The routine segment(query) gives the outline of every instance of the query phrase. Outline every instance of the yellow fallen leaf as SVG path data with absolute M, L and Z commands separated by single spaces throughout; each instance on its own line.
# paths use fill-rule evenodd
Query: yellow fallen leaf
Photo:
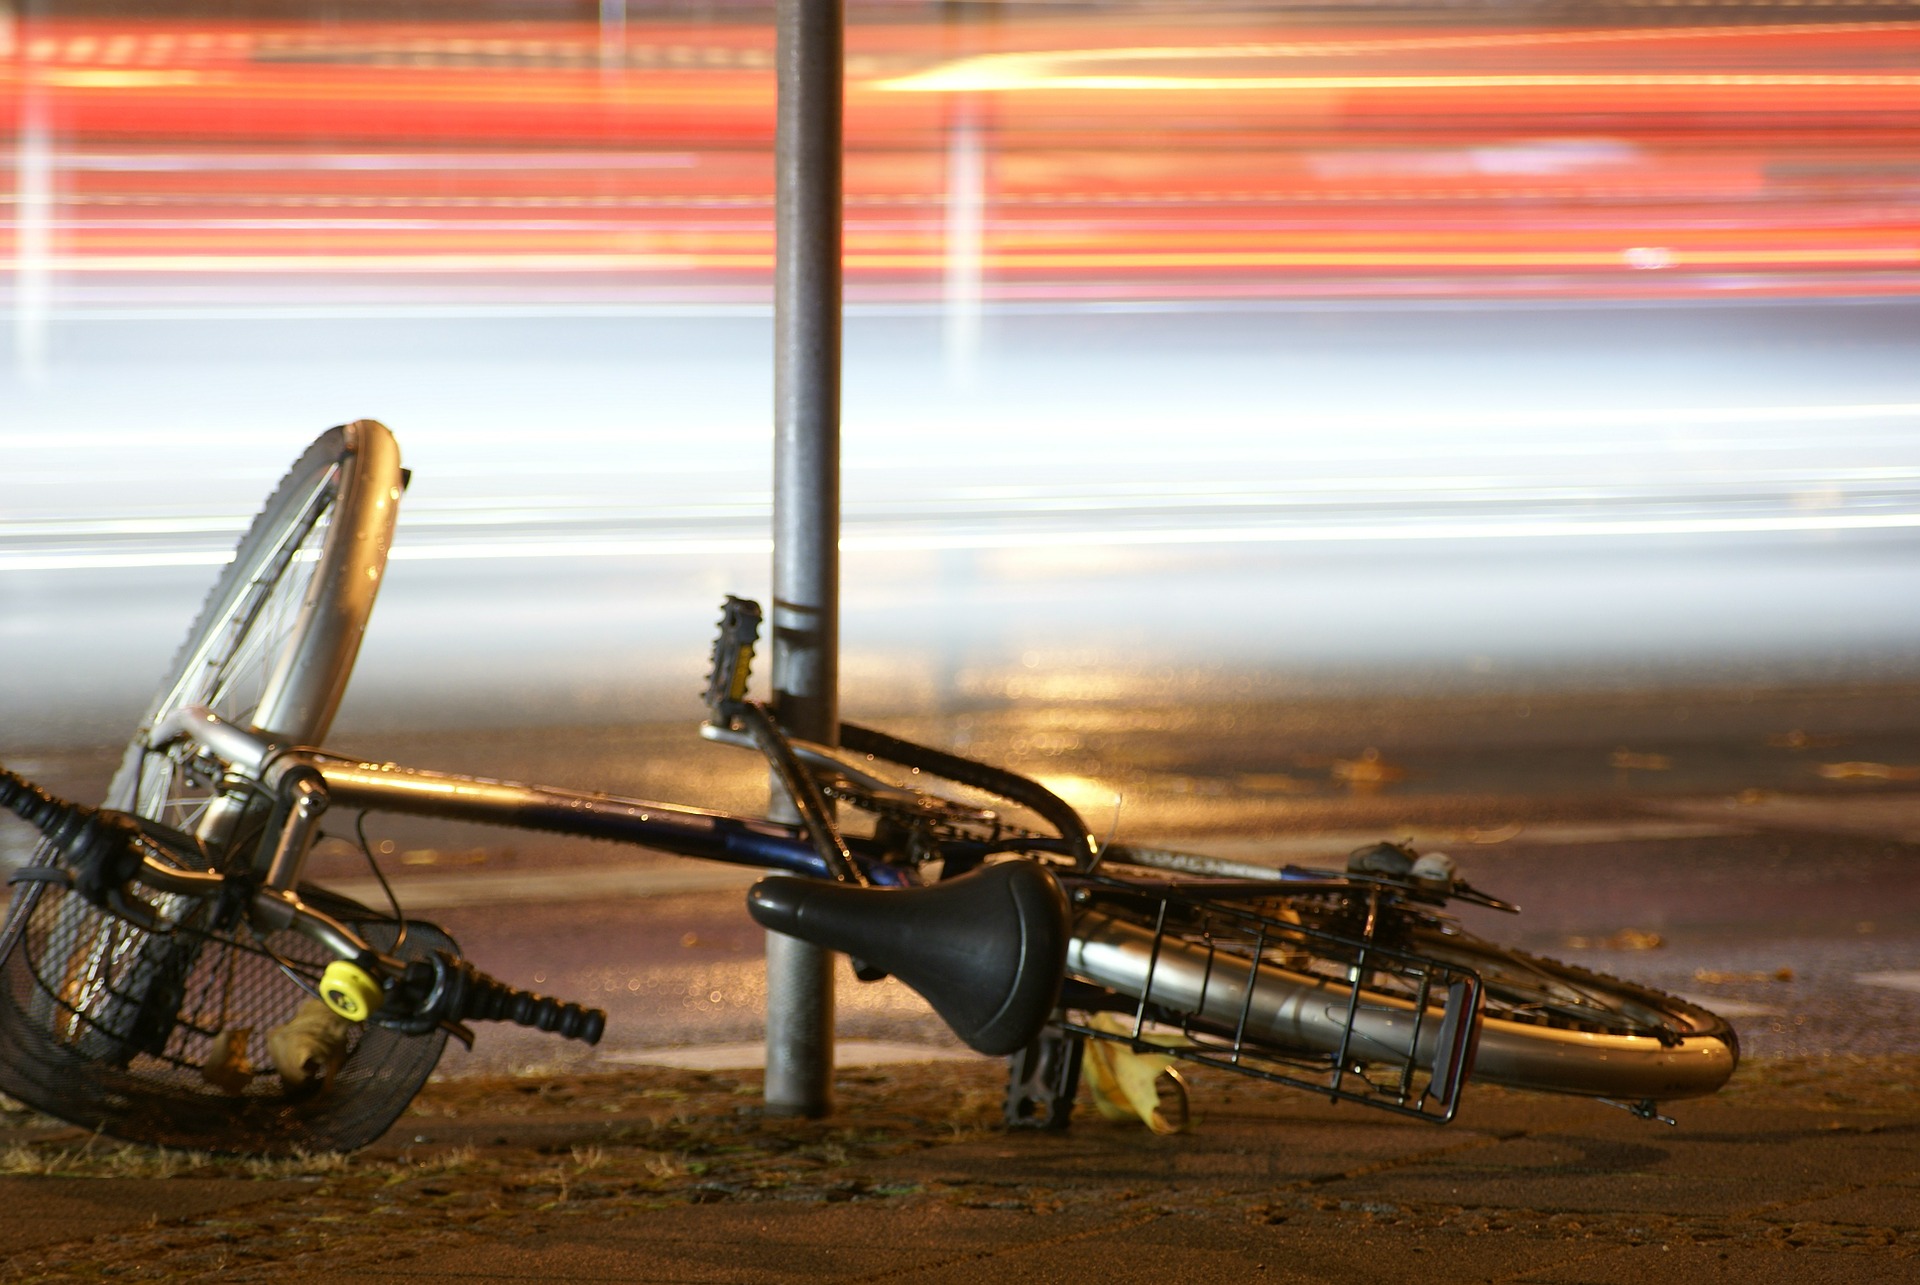
M 247 1052 L 252 1027 L 239 1027 L 221 1031 L 210 1043 L 208 1054 L 201 1067 L 202 1079 L 230 1094 L 241 1094 L 257 1073 L 248 1057 Z
M 1726 984 L 1760 982 L 1791 982 L 1794 978 L 1793 969 L 1784 967 L 1770 971 L 1735 971 L 1696 969 L 1694 979 L 1699 982 L 1710 984 Z
M 1182 1132 L 1187 1121 L 1168 1121 L 1162 1111 L 1158 1083 L 1161 1076 L 1170 1075 L 1184 1092 L 1172 1065 L 1175 1059 L 1171 1054 L 1136 1053 L 1125 1045 L 1106 1040 L 1088 1039 L 1084 1051 L 1083 1068 L 1096 1109 L 1108 1120 L 1141 1119 L 1156 1135 Z M 1131 1037 L 1133 1022 L 1118 1014 L 1098 1013 L 1088 1023 L 1097 1030 Z M 1175 1048 L 1186 1042 L 1179 1036 L 1143 1034 L 1140 1042 Z
M 274 1029 L 267 1037 L 268 1051 L 288 1091 L 294 1093 L 317 1092 L 324 1089 L 346 1059 L 352 1024 L 332 1011 L 320 999 L 307 1000 L 289 1021 Z
M 1648 950 L 1662 948 L 1666 944 L 1663 936 L 1657 932 L 1628 928 L 1603 937 L 1571 936 L 1565 939 L 1567 948 L 1576 949 Z
M 1615 933 L 1608 940 L 1609 948 L 1627 950 L 1646 950 L 1662 948 L 1666 944 L 1663 935 L 1655 932 L 1633 929 L 1624 929 Z

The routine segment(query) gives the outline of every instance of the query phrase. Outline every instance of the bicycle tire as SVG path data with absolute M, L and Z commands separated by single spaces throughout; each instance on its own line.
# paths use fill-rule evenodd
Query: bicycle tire
M 168 669 L 168 676 L 127 747 L 105 803 L 189 832 L 200 830 L 197 805 L 173 797 L 179 766 L 160 762 L 151 741 L 155 726 L 183 705 L 208 705 L 224 720 L 278 742 L 308 744 L 323 739 L 344 693 L 384 571 L 403 483 L 398 444 L 378 421 L 363 420 L 330 429 L 315 440 L 291 467 L 241 540 Z
M 1509 1087 L 1626 1100 L 1666 1100 L 1708 1095 L 1722 1087 L 1739 1063 L 1738 1033 L 1723 1017 L 1685 999 L 1598 972 L 1483 941 L 1463 932 L 1423 927 L 1412 934 L 1412 950 L 1472 969 L 1481 977 L 1487 995 L 1473 1077 Z
M 243 815 L 265 811 L 152 742 L 156 727 L 183 705 L 206 705 L 228 722 L 281 742 L 309 743 L 323 738 L 344 692 L 385 568 L 403 481 L 397 443 L 384 425 L 366 419 L 326 430 L 303 452 L 264 503 L 217 580 L 123 755 L 105 804 L 199 837 L 210 866 L 221 866 Z M 120 1066 L 164 1043 L 173 1021 L 172 980 L 191 972 L 195 950 L 190 937 L 156 938 L 69 895 L 58 908 L 66 957 L 51 962 L 61 982 L 45 998 L 45 1020 L 83 1056 Z M 162 910 L 176 916 L 189 908 L 176 898 L 162 898 Z
M 1405 949 L 1477 973 L 1486 989 L 1472 1070 L 1473 1080 L 1526 1089 L 1626 1100 L 1669 1100 L 1711 1094 L 1723 1085 L 1738 1062 L 1738 1040 L 1725 1020 L 1677 997 L 1501 947 L 1455 931 L 1419 927 Z M 1392 1063 L 1410 1056 L 1423 1069 L 1433 1066 L 1439 1021 L 1413 1022 L 1415 1004 L 1407 993 L 1361 985 L 1357 1003 L 1341 957 L 1326 972 L 1315 972 L 1296 950 L 1284 962 L 1223 968 L 1219 939 L 1204 929 L 1161 928 L 1105 908 L 1076 916 L 1068 958 L 1069 975 L 1149 1005 L 1162 1019 L 1244 1041 L 1246 1048 L 1271 1050 L 1279 1059 L 1334 1055 L 1344 1048 L 1351 1061 Z M 1583 996 L 1589 1012 L 1547 1012 L 1543 998 L 1557 989 Z

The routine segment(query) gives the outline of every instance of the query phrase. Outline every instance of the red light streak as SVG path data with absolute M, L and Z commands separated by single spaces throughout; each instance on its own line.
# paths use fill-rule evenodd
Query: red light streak
M 944 192 L 948 92 L 900 92 L 901 84 L 994 86 L 974 96 L 989 161 L 979 254 L 987 298 L 1364 293 L 1878 292 L 1909 289 L 1920 258 L 1920 195 L 1908 176 L 1920 137 L 1920 23 L 1456 33 L 1324 30 L 1294 41 L 1257 28 L 1206 33 L 1219 44 L 1153 46 L 1093 23 L 1012 24 L 996 37 L 1012 50 L 933 68 L 917 50 L 940 47 L 938 28 L 856 28 L 852 35 L 846 253 L 852 288 L 936 294 L 949 261 Z M 555 26 L 534 37 L 514 27 L 198 28 L 157 23 L 35 26 L 0 66 L 0 128 L 12 133 L 25 93 L 43 96 L 60 166 L 47 270 L 92 278 L 327 274 L 502 278 L 591 276 L 634 285 L 766 280 L 771 260 L 771 33 L 734 28 L 636 27 L 622 67 L 603 69 L 592 29 Z M 0 255 L 25 242 L 0 226 Z

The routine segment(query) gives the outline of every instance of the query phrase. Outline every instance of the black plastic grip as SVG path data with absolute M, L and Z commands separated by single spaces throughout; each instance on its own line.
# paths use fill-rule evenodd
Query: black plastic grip
M 597 1045 L 604 1032 L 606 1012 L 515 988 L 483 973 L 465 960 L 453 960 L 442 955 L 445 971 L 443 998 L 438 1016 L 455 1021 L 504 1021 L 528 1027 Z
M 30 781 L 7 769 L 0 767 L 0 806 L 4 806 L 44 832 L 58 823 L 68 810 L 75 807 L 51 795 Z
M 138 843 L 141 832 L 135 822 L 124 814 L 99 810 L 62 800 L 13 772 L 0 767 L 0 803 L 40 831 L 48 843 L 58 851 L 73 874 L 74 889 L 96 905 L 106 905 L 110 894 L 123 890 L 141 868 L 143 856 Z

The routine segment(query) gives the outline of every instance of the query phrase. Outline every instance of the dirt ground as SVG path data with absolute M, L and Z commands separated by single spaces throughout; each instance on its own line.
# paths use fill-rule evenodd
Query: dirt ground
M 601 1074 L 450 1079 L 431 1084 L 385 1139 L 361 1153 L 266 1161 L 125 1147 L 13 1108 L 0 1118 L 0 1183 L 28 1196 L 89 1180 L 160 1184 L 255 1183 L 259 1192 L 227 1192 L 222 1210 L 98 1232 L 73 1225 L 70 1239 L 0 1254 L 0 1277 L 17 1281 L 213 1278 L 239 1282 L 390 1263 L 403 1242 L 408 1260 L 431 1263 L 439 1245 L 524 1241 L 547 1232 L 593 1234 L 590 1225 L 662 1209 L 708 1204 L 880 1204 L 900 1213 L 1016 1208 L 1038 1215 L 1117 1195 L 1108 1184 L 1072 1185 L 995 1180 L 940 1161 L 939 1149 L 1012 1142 L 999 1133 L 1003 1067 L 985 1060 L 849 1069 L 837 1081 L 837 1112 L 821 1122 L 767 1116 L 760 1108 L 760 1072 L 719 1073 L 641 1068 Z M 1752 1061 L 1711 1104 L 1687 1104 L 1696 1111 L 1820 1118 L 1814 1130 L 1871 1131 L 1920 1119 L 1920 1057 Z M 1372 1116 L 1212 1074 L 1194 1083 L 1198 1132 L 1258 1127 L 1264 1111 L 1282 1124 L 1335 1122 L 1362 1152 Z M 1318 1179 L 1276 1183 L 1259 1201 L 1221 1195 L 1217 1212 L 1240 1224 L 1311 1196 Z M 1591 1107 L 1477 1086 L 1471 1093 L 1480 1114 L 1531 1116 Z M 1102 1121 L 1082 1104 L 1074 1128 L 1129 1149 L 1178 1142 Z M 1701 1235 L 1779 1243 L 1780 1224 L 1736 1219 Z M 1470 1221 L 1485 1214 L 1452 1206 L 1407 1216 Z M 1911 1233 L 1890 1233 L 1866 1248 L 1910 1250 Z M 1203 1179 L 1185 1193 L 1198 1208 L 1209 1202 Z M 1424 1134 L 1438 1143 L 1459 1127 Z M 1346 1176 L 1366 1168 L 1357 1154 Z

